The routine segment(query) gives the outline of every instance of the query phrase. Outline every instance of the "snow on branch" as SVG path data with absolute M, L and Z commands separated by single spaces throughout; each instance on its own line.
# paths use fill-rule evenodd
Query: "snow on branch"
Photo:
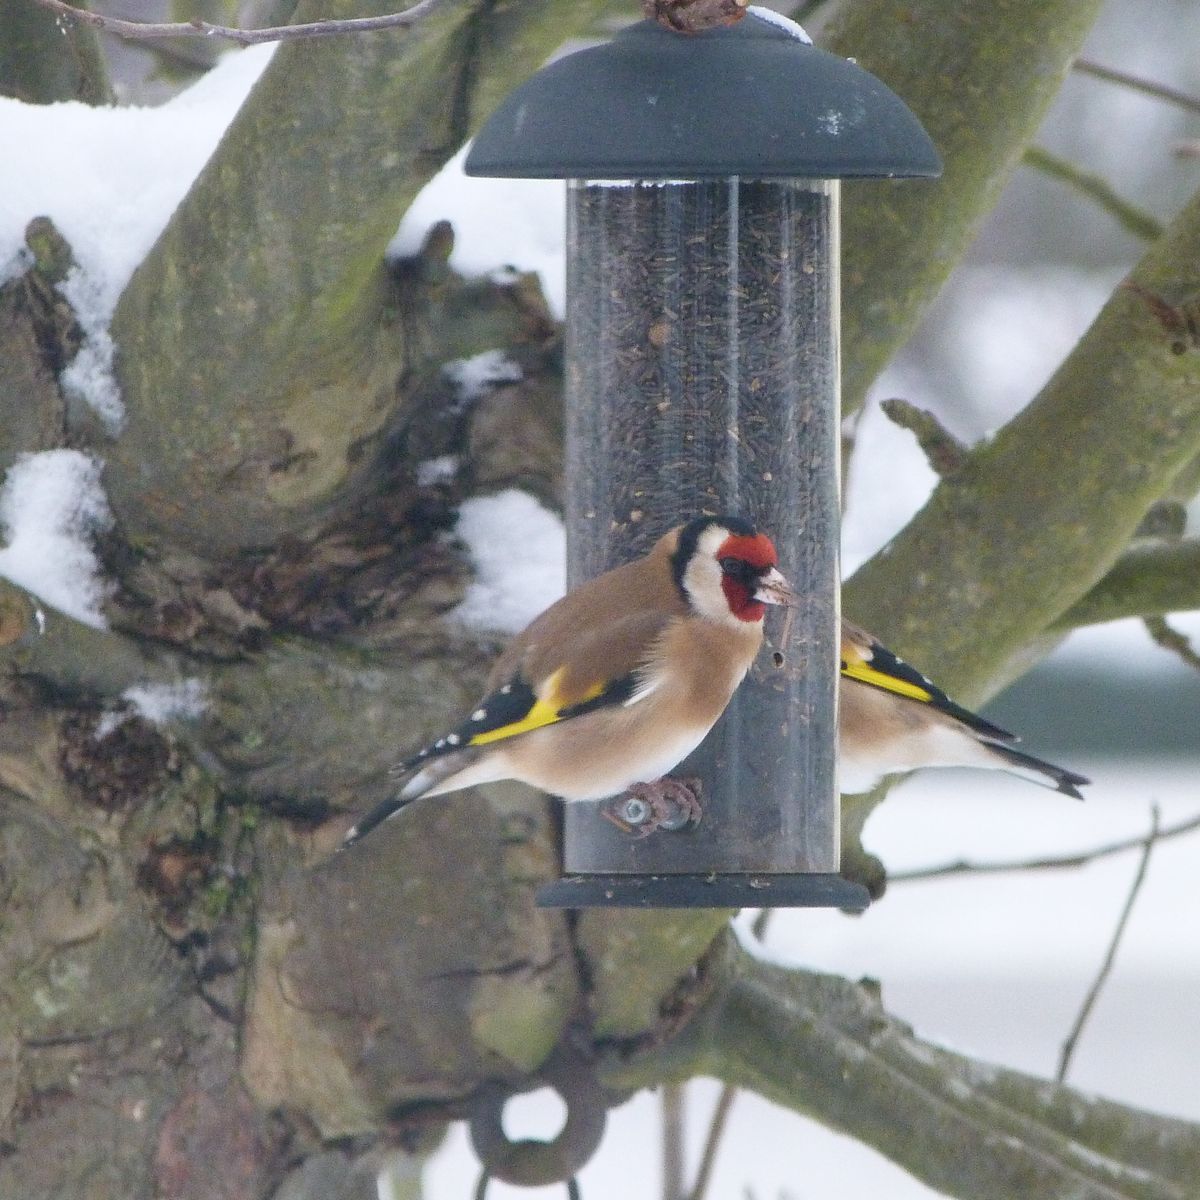
M 0 495 L 0 575 L 70 617 L 94 628 L 107 627 L 101 607 L 112 587 L 103 577 L 92 543 L 93 535 L 108 528 L 113 520 L 100 481 L 102 465 L 96 458 L 76 450 L 57 449 L 21 456 L 9 470 Z

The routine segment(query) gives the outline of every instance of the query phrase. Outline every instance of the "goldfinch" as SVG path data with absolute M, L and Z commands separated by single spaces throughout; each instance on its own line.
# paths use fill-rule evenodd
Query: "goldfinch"
M 956 703 L 927 678 L 881 645 L 867 632 L 847 621 L 842 621 L 838 775 L 839 789 L 844 793 L 868 792 L 886 774 L 933 766 L 994 768 L 1004 770 L 1082 800 L 1078 787 L 1091 781 L 1083 776 L 1013 748 L 1016 737 Z
M 346 833 L 342 846 L 350 846 L 413 800 L 499 780 L 515 779 L 568 800 L 602 799 L 659 779 L 695 749 L 721 715 L 761 647 L 766 606 L 793 604 L 794 595 L 779 569 L 772 540 L 739 516 L 699 517 L 664 534 L 644 558 L 610 571 L 576 588 L 545 611 L 515 638 L 494 666 L 480 704 L 460 726 L 399 764 L 396 773 L 410 776 L 396 796 L 380 804 Z M 1076 785 L 1088 780 L 1010 748 L 1014 737 L 954 703 L 941 690 L 856 627 L 843 623 L 839 780 L 843 792 L 866 791 L 884 774 L 924 766 L 979 766 L 1007 769 L 1078 797 Z
M 515 638 L 493 668 L 480 704 L 458 728 L 397 766 L 398 773 L 414 772 L 395 797 L 379 805 L 346 834 L 343 845 L 352 844 L 413 799 L 503 779 L 515 779 L 569 800 L 599 799 L 621 793 L 635 783 L 657 780 L 695 749 L 720 716 L 761 647 L 766 606 L 792 603 L 793 595 L 778 567 L 775 547 L 769 538 L 739 516 L 700 517 L 663 535 L 645 557 L 591 579 L 551 606 Z

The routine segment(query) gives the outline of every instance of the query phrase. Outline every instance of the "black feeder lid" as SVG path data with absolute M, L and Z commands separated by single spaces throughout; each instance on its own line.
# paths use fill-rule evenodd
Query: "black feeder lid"
M 808 44 L 787 28 L 750 13 L 734 25 L 690 35 L 671 32 L 648 20 L 631 25 L 605 45 L 569 54 L 538 72 L 505 99 L 477 136 L 464 166 L 468 176 L 611 179 L 695 179 L 740 176 L 764 178 L 863 178 L 936 176 L 942 171 L 939 156 L 919 121 L 898 96 L 858 65 Z

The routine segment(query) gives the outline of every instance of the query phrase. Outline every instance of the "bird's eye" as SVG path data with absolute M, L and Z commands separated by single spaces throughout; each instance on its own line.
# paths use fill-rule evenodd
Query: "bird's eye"
M 732 557 L 724 557 L 719 560 L 719 564 L 724 574 L 729 575 L 738 575 L 743 573 L 745 569 L 745 565 L 742 560 Z

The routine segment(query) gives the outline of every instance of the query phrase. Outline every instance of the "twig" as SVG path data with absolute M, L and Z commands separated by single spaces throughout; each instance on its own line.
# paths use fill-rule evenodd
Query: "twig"
M 1187 665 L 1200 670 L 1200 655 L 1186 635 L 1173 628 L 1163 616 L 1148 616 L 1143 619 L 1145 628 L 1157 645 L 1175 654 Z
M 710 1183 L 718 1151 L 725 1132 L 732 1107 L 738 1091 L 735 1085 L 725 1084 L 722 1088 L 711 1118 L 695 1180 L 686 1200 L 703 1200 Z M 765 937 L 774 909 L 762 908 L 756 916 L 751 927 L 754 937 L 761 942 Z
M 1162 100 L 1172 103 L 1190 112 L 1200 113 L 1200 98 L 1163 84 L 1085 59 L 1079 58 L 1073 62 L 1073 69 L 1081 73 L 1125 86 Z
M 932 468 L 939 477 L 946 477 L 960 468 L 968 456 L 968 447 L 947 430 L 933 413 L 921 408 L 902 398 L 890 398 L 882 401 L 880 407 L 887 417 L 896 425 L 913 433 Z
M 1081 169 L 1074 164 L 1038 146 L 1028 146 L 1024 153 L 1024 163 L 1050 177 L 1068 184 L 1094 202 L 1111 216 L 1127 231 L 1134 236 L 1147 241 L 1154 241 L 1163 233 L 1163 225 L 1156 218 L 1120 196 L 1103 177 Z
M 961 874 L 994 874 L 1014 872 L 1076 868 L 1144 845 L 1146 838 L 1139 836 L 1117 841 L 1071 855 L 1004 862 L 973 862 L 966 860 L 958 860 L 941 865 L 888 874 L 888 884 L 943 878 Z M 1159 832 L 1156 840 L 1162 842 L 1200 829 L 1200 814 L 1174 825 L 1166 827 Z
M 663 1150 L 662 1155 L 662 1200 L 683 1200 L 684 1195 L 685 1157 L 685 1102 L 684 1085 L 672 1082 L 664 1084 L 661 1089 L 662 1133 Z
M 58 14 L 61 19 L 87 24 L 105 32 L 130 40 L 150 40 L 191 36 L 226 39 L 243 46 L 274 41 L 290 41 L 326 36 L 371 32 L 389 29 L 406 29 L 420 22 L 434 10 L 451 0 L 420 0 L 405 11 L 371 17 L 321 20 L 293 25 L 245 29 L 197 20 L 182 22 L 138 22 L 112 17 L 73 7 L 64 0 L 33 0 L 36 4 Z
M 1111 970 L 1130 915 L 1145 878 L 1151 853 L 1159 835 L 1159 807 L 1154 803 L 1151 807 L 1151 828 L 1144 840 L 1143 850 L 1133 882 L 1120 915 L 1103 962 L 1085 998 L 1071 1030 L 1063 1044 L 1056 1075 L 1056 1082 L 1064 1082 L 1078 1040 Z
M 692 1189 L 688 1194 L 688 1200 L 703 1200 L 710 1182 L 718 1150 L 725 1131 L 732 1106 L 738 1091 L 737 1086 L 726 1084 L 721 1089 L 709 1126 L 695 1180 Z

